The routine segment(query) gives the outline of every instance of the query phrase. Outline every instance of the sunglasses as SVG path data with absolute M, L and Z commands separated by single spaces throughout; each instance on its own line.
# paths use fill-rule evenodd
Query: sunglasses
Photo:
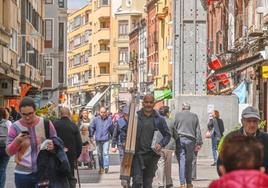
M 33 114 L 34 114 L 34 112 L 30 112 L 28 113 L 20 113 L 24 116 L 29 116 Z

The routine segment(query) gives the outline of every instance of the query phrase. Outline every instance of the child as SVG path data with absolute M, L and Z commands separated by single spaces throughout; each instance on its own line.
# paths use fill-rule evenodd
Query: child
M 88 127 L 86 126 L 81 126 L 80 131 L 82 142 L 83 144 L 82 151 L 79 158 L 78 159 L 78 165 L 81 166 L 83 162 L 84 167 L 85 166 L 89 166 L 90 160 L 90 153 L 92 152 L 90 152 L 95 146 L 94 142 L 89 138 L 89 136 Z

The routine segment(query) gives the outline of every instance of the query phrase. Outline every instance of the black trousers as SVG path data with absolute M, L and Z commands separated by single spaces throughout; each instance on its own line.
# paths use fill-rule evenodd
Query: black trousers
M 149 152 L 151 153 L 148 153 L 140 155 L 135 155 L 133 159 L 132 168 L 132 177 L 133 181 L 132 188 L 152 188 L 152 184 L 155 173 L 157 169 L 157 163 L 160 157 L 153 152 Z

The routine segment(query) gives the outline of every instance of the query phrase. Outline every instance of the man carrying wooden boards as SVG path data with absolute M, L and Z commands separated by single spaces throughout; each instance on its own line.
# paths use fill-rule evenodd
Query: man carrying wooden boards
M 155 104 L 154 96 L 150 94 L 145 95 L 143 100 L 142 105 L 143 106 L 141 110 L 137 112 L 137 128 L 136 137 L 135 152 L 134 157 L 132 163 L 132 173 L 133 183 L 132 188 L 152 188 L 153 176 L 154 178 L 157 167 L 157 163 L 160 157 L 157 153 L 161 152 L 161 148 L 167 145 L 169 141 L 171 136 L 165 120 L 163 117 L 162 117 L 153 109 Z M 156 143 L 152 149 L 152 142 L 154 134 L 158 129 L 163 137 L 160 143 Z

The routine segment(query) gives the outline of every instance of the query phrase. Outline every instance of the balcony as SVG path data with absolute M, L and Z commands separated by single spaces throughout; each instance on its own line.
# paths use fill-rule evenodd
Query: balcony
M 108 40 L 109 42 L 110 38 L 110 29 L 108 28 L 100 28 L 95 35 L 94 38 L 98 41 Z
M 98 19 L 102 17 L 110 17 L 110 6 L 108 5 L 103 5 L 101 6 L 96 10 L 94 16 L 95 14 L 95 18 L 93 19 Z
M 37 88 L 41 88 L 41 86 L 43 82 L 43 77 L 41 75 L 41 71 L 26 63 L 24 66 L 21 66 L 21 69 L 20 82 L 25 83 L 32 85 L 32 86 Z
M 88 85 L 90 86 L 94 85 L 98 86 L 105 85 L 109 85 L 110 81 L 110 75 L 108 74 L 100 74 L 95 77 L 90 79 L 89 78 Z
M 110 62 L 110 51 L 108 50 L 102 50 L 104 51 L 99 51 L 94 57 L 94 62 L 99 63 L 103 63 Z
M 163 20 L 167 17 L 169 10 L 168 5 L 164 4 L 166 5 L 163 5 L 163 2 L 161 2 L 157 4 L 157 16 L 159 20 Z

